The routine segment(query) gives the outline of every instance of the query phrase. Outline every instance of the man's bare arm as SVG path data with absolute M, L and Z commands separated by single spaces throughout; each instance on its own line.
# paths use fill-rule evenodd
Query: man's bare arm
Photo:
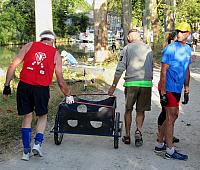
M 121 76 L 116 76 L 115 74 L 113 82 L 111 86 L 108 91 L 108 95 L 113 95 L 114 92 L 118 83 Z
M 13 76 L 15 72 L 15 71 L 18 66 L 23 60 L 25 55 L 30 48 L 32 44 L 33 43 L 29 43 L 25 45 L 24 45 L 18 54 L 17 57 L 14 58 L 12 62 L 9 66 L 7 71 L 5 84 L 6 86 L 10 84 L 10 82 L 13 78 Z
M 189 92 L 189 88 L 190 76 L 190 71 L 189 67 L 188 67 L 186 75 L 186 78 L 184 84 L 184 91 L 188 93 Z
M 162 64 L 161 67 L 160 80 L 161 90 L 161 94 L 166 94 L 166 74 L 167 70 L 169 67 L 169 65 L 167 64 Z
M 62 70 L 62 58 L 59 53 L 60 52 L 56 52 L 55 61 L 55 72 L 58 84 L 62 92 L 65 96 L 69 96 L 70 94 L 68 87 L 63 77 Z

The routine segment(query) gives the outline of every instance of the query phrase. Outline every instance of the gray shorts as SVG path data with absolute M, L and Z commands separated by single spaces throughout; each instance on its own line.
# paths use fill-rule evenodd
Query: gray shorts
M 125 87 L 125 92 L 124 90 L 125 95 L 126 105 L 125 104 L 126 111 L 132 111 L 133 109 L 134 104 L 136 103 L 136 112 L 150 111 L 151 109 L 151 98 L 152 88 L 150 87 L 140 87 L 132 86 L 130 87 Z

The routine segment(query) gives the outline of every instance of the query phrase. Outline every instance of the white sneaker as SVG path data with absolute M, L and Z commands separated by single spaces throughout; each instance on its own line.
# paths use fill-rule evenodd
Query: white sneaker
M 28 161 L 29 161 L 30 157 L 30 153 L 25 154 L 23 151 L 23 155 L 21 159 L 21 160 Z
M 37 155 L 41 157 L 43 157 L 42 150 L 42 146 L 41 148 L 40 144 L 36 144 L 38 145 L 34 144 L 32 150 L 32 151 L 34 155 L 34 156 L 38 156 Z

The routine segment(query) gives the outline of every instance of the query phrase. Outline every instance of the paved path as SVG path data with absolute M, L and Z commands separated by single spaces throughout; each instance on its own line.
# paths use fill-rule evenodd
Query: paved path
M 175 127 L 175 135 L 180 139 L 180 143 L 176 144 L 177 148 L 182 151 L 188 153 L 189 157 L 189 161 L 183 161 L 165 160 L 160 156 L 156 155 L 153 151 L 156 138 L 157 125 L 156 124 L 159 113 L 160 112 L 159 97 L 157 89 L 157 84 L 159 77 L 159 69 L 154 69 L 154 83 L 152 99 L 152 112 L 147 112 L 144 124 L 144 133 L 143 131 L 144 145 L 140 148 L 136 148 L 133 143 L 130 145 L 124 145 L 120 139 L 119 149 L 113 149 L 113 138 L 109 137 L 88 136 L 74 135 L 64 135 L 63 143 L 59 146 L 54 144 L 53 138 L 53 134 L 47 134 L 48 138 L 45 143 L 44 148 L 44 157 L 42 158 L 32 157 L 30 161 L 26 162 L 20 160 L 21 154 L 16 154 L 12 160 L 0 162 L 0 170 L 148 170 L 200 170 L 200 133 L 199 129 L 200 119 L 200 104 L 199 100 L 200 92 L 200 54 L 198 54 L 197 62 L 191 65 L 192 74 L 191 72 L 190 100 L 189 104 L 180 107 L 180 115 Z M 124 104 L 123 86 L 122 85 L 123 81 L 122 78 L 116 90 L 117 102 L 117 111 L 121 112 L 121 117 L 123 120 Z M 133 123 L 132 130 L 132 134 L 134 133 L 135 127 Z M 135 117 L 135 110 L 133 113 L 133 117 Z M 111 75 L 107 75 L 108 77 L 112 77 Z M 108 83 L 112 83 L 109 80 Z

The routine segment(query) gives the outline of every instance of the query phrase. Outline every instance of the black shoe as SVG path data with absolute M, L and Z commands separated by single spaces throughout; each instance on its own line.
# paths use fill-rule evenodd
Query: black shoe
M 143 145 L 143 141 L 141 132 L 137 129 L 135 132 L 135 146 L 138 147 L 142 146 Z
M 175 137 L 173 137 L 173 143 L 179 143 L 179 139 Z
M 155 147 L 154 152 L 156 153 L 160 153 L 164 151 L 166 151 L 166 145 L 164 144 L 162 148 L 160 148 L 156 146 Z
M 130 138 L 130 136 L 123 136 L 122 141 L 123 142 L 125 143 L 123 144 L 130 144 L 131 143 Z

